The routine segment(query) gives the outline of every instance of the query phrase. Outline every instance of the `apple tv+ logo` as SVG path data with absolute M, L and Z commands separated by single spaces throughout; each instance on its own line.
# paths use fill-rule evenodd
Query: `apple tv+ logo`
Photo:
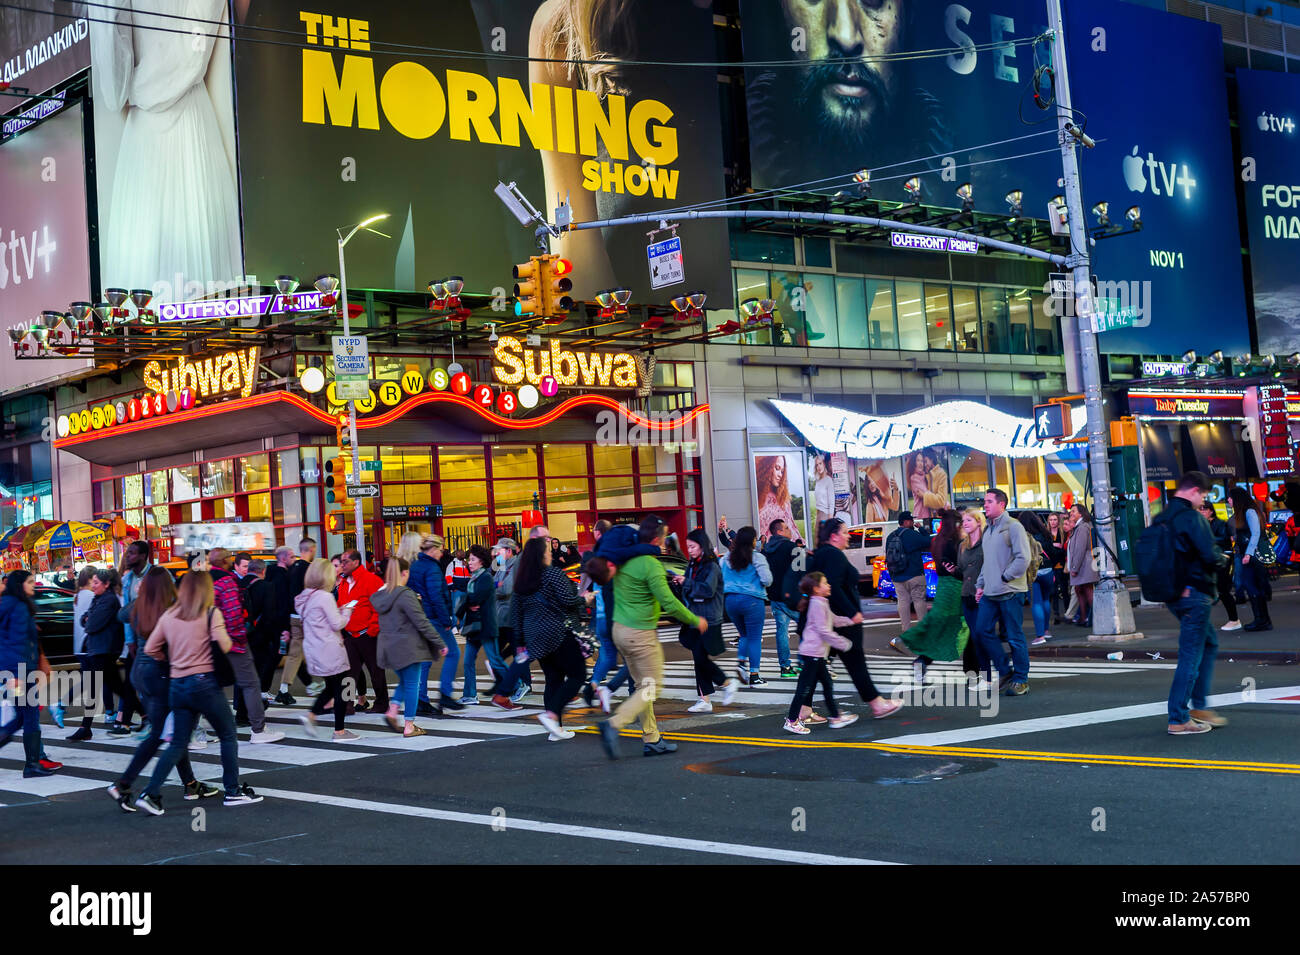
M 1269 132 L 1283 132 L 1289 135 L 1294 131 L 1295 125 L 1291 117 L 1282 117 L 1266 112 L 1261 112 L 1257 118 L 1257 125 L 1260 131 Z
M 1166 163 L 1159 160 L 1149 151 L 1144 158 L 1139 155 L 1140 146 L 1134 145 L 1130 155 L 1123 157 L 1123 172 L 1125 183 L 1132 192 L 1144 193 L 1149 186 L 1152 196 L 1175 196 L 1177 188 L 1182 187 L 1184 199 L 1190 199 L 1197 182 L 1192 176 L 1187 165 L 1174 162 Z

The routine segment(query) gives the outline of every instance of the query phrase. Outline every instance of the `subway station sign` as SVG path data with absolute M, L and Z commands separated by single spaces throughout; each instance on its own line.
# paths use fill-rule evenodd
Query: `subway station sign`
M 148 362 L 143 371 L 143 382 L 151 394 L 178 392 L 188 389 L 203 399 L 237 393 L 242 397 L 248 397 L 252 392 L 257 379 L 259 346 L 251 346 L 247 348 L 228 351 L 198 359 L 192 359 L 182 356 L 172 363 Z
M 516 337 L 502 335 L 497 343 L 493 354 L 492 375 L 501 384 L 513 386 L 525 383 L 540 386 L 545 378 L 554 377 L 560 387 L 588 387 L 635 389 L 639 384 L 648 383 L 648 370 L 645 359 L 626 352 L 593 352 L 580 349 L 566 349 L 557 341 L 551 340 L 548 345 L 536 347 L 526 345 Z

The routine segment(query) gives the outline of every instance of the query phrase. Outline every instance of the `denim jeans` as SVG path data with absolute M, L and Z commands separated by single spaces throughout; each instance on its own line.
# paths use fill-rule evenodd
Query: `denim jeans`
M 775 637 L 779 663 L 783 670 L 791 667 L 791 659 L 788 636 L 788 630 L 792 625 L 797 627 L 798 614 L 779 601 L 773 601 L 771 605 L 776 626 Z
M 464 681 L 463 692 L 466 697 L 475 697 L 477 693 L 477 680 L 476 667 L 477 657 L 480 647 L 467 641 L 465 648 L 464 659 Z M 492 637 L 482 642 L 482 648 L 487 658 L 489 666 L 498 682 L 505 676 L 507 668 L 500 654 L 496 638 Z
M 169 696 L 174 722 L 172 741 L 159 757 L 144 793 L 157 798 L 164 782 L 181 755 L 185 754 L 198 717 L 205 717 L 219 737 L 224 788 L 227 795 L 235 795 L 239 786 L 238 763 L 238 744 L 234 719 L 230 704 L 213 674 L 209 672 L 171 679 Z
M 1023 595 L 1014 593 L 1005 599 L 995 599 L 986 595 L 978 602 L 977 617 L 977 633 L 987 656 L 1002 677 L 1011 672 L 1014 681 L 1027 681 L 1029 662 L 1028 650 L 1022 627 Z M 1007 640 L 1011 648 L 1011 664 L 1009 665 L 996 630 L 999 619 L 1004 626 Z
M 394 692 L 393 703 L 400 708 L 407 721 L 415 719 L 419 698 L 419 683 L 421 674 L 429 664 L 417 662 L 396 670 L 398 683 Z
M 618 653 L 608 626 L 601 615 L 598 621 L 599 649 L 589 682 L 598 686 L 606 678 L 617 663 Z M 609 680 L 608 688 L 611 692 L 617 689 L 631 678 L 628 668 L 625 664 L 617 672 L 613 678 Z
M 738 664 L 743 667 L 747 666 L 751 674 L 757 674 L 760 668 L 762 633 L 765 616 L 765 609 L 763 601 L 747 594 L 732 593 L 725 596 L 726 612 L 736 627 L 739 635 L 738 654 Z
M 1040 637 L 1049 632 L 1051 620 L 1051 597 L 1054 578 L 1052 569 L 1041 570 L 1035 580 L 1031 583 L 1030 591 L 1032 618 L 1034 623 L 1035 635 Z
M 138 652 L 131 675 L 131 682 L 138 695 L 148 719 L 149 734 L 137 747 L 126 769 L 119 779 L 119 785 L 129 789 L 140 773 L 161 747 L 167 716 L 170 710 L 169 699 L 169 682 L 166 676 L 167 664 L 159 662 L 147 654 Z M 176 766 L 181 782 L 187 784 L 196 779 L 186 750 L 177 760 Z
M 1205 709 L 1218 647 L 1217 636 L 1209 618 L 1213 598 L 1193 588 L 1190 594 L 1166 606 L 1178 618 L 1180 625 L 1178 659 L 1168 701 L 1168 717 L 1170 725 L 1186 723 L 1190 718 L 1189 709 Z
M 441 634 L 447 647 L 447 654 L 441 658 L 440 683 L 440 696 L 442 700 L 452 700 L 454 696 L 454 685 L 461 654 L 459 645 L 451 632 Z M 429 702 L 428 689 L 428 677 L 432 667 L 432 661 L 422 664 L 418 692 L 420 702 Z

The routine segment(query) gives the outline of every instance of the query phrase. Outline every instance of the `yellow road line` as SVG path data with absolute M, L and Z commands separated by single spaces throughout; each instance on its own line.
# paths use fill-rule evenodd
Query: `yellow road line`
M 1129 766 L 1148 768 L 1176 768 L 1300 775 L 1300 764 L 1217 760 L 1174 757 L 1140 756 L 1121 754 L 1072 753 L 977 748 L 915 746 L 903 744 L 856 741 L 811 741 L 729 736 L 686 732 L 663 732 L 663 737 L 671 741 L 754 746 L 772 748 L 872 750 L 897 754 L 999 759 L 1018 761 L 1046 761 Z M 621 735 L 639 738 L 640 732 L 623 730 Z M 595 729 L 582 729 L 578 732 L 595 733 Z

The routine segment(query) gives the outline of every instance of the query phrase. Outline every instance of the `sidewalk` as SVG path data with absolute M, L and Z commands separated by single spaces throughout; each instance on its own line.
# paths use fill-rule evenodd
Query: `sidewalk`
M 1066 623 L 1051 628 L 1052 637 L 1047 644 L 1030 648 L 1031 658 L 1088 659 L 1104 660 L 1112 653 L 1124 653 L 1124 659 L 1148 660 L 1159 654 L 1161 660 L 1177 660 L 1178 628 L 1176 619 L 1162 606 L 1148 607 L 1134 606 L 1135 628 L 1145 635 L 1141 640 L 1118 643 L 1088 641 L 1089 630 Z M 1274 596 L 1269 608 L 1275 629 L 1266 632 L 1224 631 L 1216 629 L 1227 621 L 1226 611 L 1216 603 L 1211 615 L 1219 643 L 1219 660 L 1253 660 L 1281 665 L 1300 663 L 1300 583 L 1294 575 L 1288 575 L 1274 585 Z M 893 626 L 865 627 L 864 649 L 869 653 L 892 653 L 888 642 L 900 632 L 895 602 L 874 600 L 863 602 L 867 622 L 893 620 Z M 1032 616 L 1025 607 L 1024 629 L 1029 640 L 1033 638 Z M 1251 612 L 1248 606 L 1240 608 L 1243 621 L 1251 620 Z

